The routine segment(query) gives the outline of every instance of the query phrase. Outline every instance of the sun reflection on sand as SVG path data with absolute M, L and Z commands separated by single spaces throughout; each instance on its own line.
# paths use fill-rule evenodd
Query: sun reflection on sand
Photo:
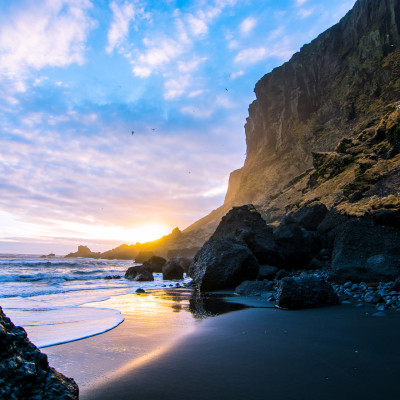
M 83 392 L 100 387 L 107 382 L 155 360 L 176 348 L 185 336 L 194 331 L 195 327 L 195 319 L 189 311 L 189 298 L 187 293 L 164 289 L 166 290 L 156 290 L 139 295 L 134 293 L 114 296 L 104 301 L 83 304 L 84 307 L 119 310 L 125 319 L 123 323 L 114 329 L 98 336 L 46 349 L 51 363 L 61 372 L 74 378 Z

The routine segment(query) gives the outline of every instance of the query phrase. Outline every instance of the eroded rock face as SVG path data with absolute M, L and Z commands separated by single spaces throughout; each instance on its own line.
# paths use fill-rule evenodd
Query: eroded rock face
M 141 266 L 135 266 L 128 268 L 128 269 L 125 274 L 125 279 L 136 281 L 154 281 L 154 278 L 152 273 L 150 269 L 143 265 L 139 265 Z
M 396 0 L 358 0 L 351 11 L 337 24 L 320 35 L 309 44 L 303 46 L 300 52 L 294 54 L 291 60 L 261 78 L 255 87 L 256 100 L 250 105 L 246 126 L 247 157 L 243 169 L 234 172 L 236 179 L 232 179 L 233 189 L 229 188 L 229 200 L 236 204 L 252 203 L 261 204 L 269 194 L 280 189 L 296 176 L 312 166 L 312 151 L 320 155 L 319 161 L 327 167 L 324 173 L 329 174 L 345 166 L 350 157 L 336 152 L 331 153 L 340 139 L 344 136 L 368 126 L 370 121 L 382 117 L 384 105 L 399 99 L 399 88 L 400 3 Z M 396 148 L 400 148 L 398 134 L 394 129 L 391 137 Z
M 73 379 L 66 377 L 49 366 L 46 355 L 30 342 L 24 329 L 20 327 L 16 327 L 0 308 L 0 398 L 10 400 L 77 400 L 79 392 L 78 387 Z
M 243 242 L 253 253 L 256 257 L 259 263 L 264 264 L 269 264 L 273 265 L 277 263 L 279 258 L 272 228 L 267 225 L 253 205 L 250 204 L 239 207 L 234 207 L 224 216 L 211 238 L 211 239 L 222 238 L 231 239 L 239 242 Z
M 259 265 L 255 257 L 248 247 L 224 238 L 217 238 L 208 240 L 197 254 L 196 254 L 190 267 L 189 273 L 198 289 L 204 291 L 208 291 L 235 287 L 245 280 L 255 280 L 258 274 L 259 269 Z
M 331 279 L 336 282 L 343 283 L 348 281 L 357 282 L 383 282 L 394 281 L 400 274 L 400 230 L 390 226 L 376 225 L 370 218 L 354 218 L 347 221 L 337 232 L 333 246 Z
M 294 277 L 287 277 L 281 280 L 278 288 L 277 297 L 277 305 L 282 308 L 291 310 L 318 307 L 329 305 L 334 305 L 339 303 L 338 297 L 330 283 L 321 278 L 304 275 L 306 276 Z
M 179 280 L 183 279 L 184 270 L 178 262 L 174 261 L 169 261 L 163 266 L 162 271 L 164 280 Z

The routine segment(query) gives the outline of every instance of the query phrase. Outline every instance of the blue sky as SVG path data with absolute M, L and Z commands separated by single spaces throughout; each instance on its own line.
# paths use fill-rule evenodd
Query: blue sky
M 340 20 L 353 5 L 354 0 L 217 0 L 213 1 L 55 0 L 0 0 L 0 252 L 63 253 L 74 250 L 78 244 L 86 244 L 93 250 L 105 250 L 122 243 L 143 242 L 170 232 L 176 226 L 183 229 L 223 203 L 230 171 L 242 167 L 245 157 L 245 141 L 244 126 L 250 104 L 254 99 L 253 87 L 259 78 L 287 60 L 303 45 Z

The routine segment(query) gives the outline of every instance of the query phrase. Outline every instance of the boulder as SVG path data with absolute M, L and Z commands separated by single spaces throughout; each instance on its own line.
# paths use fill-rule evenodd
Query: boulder
M 211 239 L 204 244 L 200 251 L 196 254 L 190 267 L 189 274 L 192 277 L 196 287 L 203 291 L 231 288 L 235 287 L 245 280 L 255 280 L 258 274 L 259 269 L 259 265 L 254 255 L 247 246 L 240 244 L 228 239 L 221 238 Z
M 305 268 L 315 254 L 318 254 L 321 246 L 319 235 L 316 233 L 308 231 L 301 226 L 299 224 L 292 216 L 286 216 L 274 233 L 276 243 L 278 247 L 279 255 L 282 261 L 282 265 L 284 268 L 299 269 Z
M 259 263 L 274 265 L 279 261 L 279 258 L 275 242 L 272 228 L 266 225 L 265 221 L 251 203 L 240 207 L 233 207 L 222 219 L 211 239 L 224 238 L 242 242 L 253 252 Z
M 154 253 L 151 251 L 140 251 L 135 258 L 135 262 L 138 263 L 144 263 L 144 262 L 149 260 L 150 258 L 154 256 Z
M 142 265 L 137 266 L 129 267 L 125 274 L 125 279 L 136 281 L 154 281 L 154 278 L 152 273 L 150 269 Z
M 162 269 L 163 276 L 163 280 L 172 280 L 183 279 L 183 276 L 184 270 L 180 265 L 180 264 L 174 261 L 170 261 L 166 262 Z
M 189 270 L 192 260 L 184 257 L 177 257 L 171 260 L 174 261 L 178 263 L 184 270 L 187 273 Z
M 282 308 L 291 310 L 316 307 L 339 304 L 339 300 L 331 284 L 323 279 L 312 276 L 303 275 L 298 277 L 287 277 L 281 280 L 277 292 L 277 305 Z
M 66 377 L 49 366 L 47 356 L 38 349 L 35 345 L 30 342 L 24 329 L 20 327 L 16 327 L 0 308 L 0 398 L 13 400 L 26 399 L 67 400 L 77 400 L 79 392 L 78 386 L 73 379 Z
M 259 267 L 259 273 L 257 277 L 258 282 L 259 281 L 266 280 L 273 280 L 278 270 L 276 267 L 267 265 L 263 265 Z
M 371 292 L 366 293 L 364 297 L 364 302 L 366 303 L 373 304 L 377 304 L 385 301 L 383 300 L 382 295 L 375 291 L 369 291 Z
M 376 224 L 381 225 L 391 226 L 400 229 L 400 209 L 393 210 L 389 210 L 383 209 L 384 210 L 379 210 L 373 213 L 373 219 Z
M 306 230 L 315 231 L 326 216 L 328 214 L 328 210 L 324 204 L 319 202 L 316 202 L 311 205 L 303 207 L 298 210 L 292 214 L 292 218 L 302 227 L 306 229 Z
M 152 256 L 151 258 L 146 261 L 143 262 L 143 266 L 147 267 L 148 268 L 154 273 L 162 273 L 162 269 L 165 264 L 168 261 L 162 257 L 158 256 Z
M 339 283 L 343 283 L 348 281 L 357 282 L 384 282 L 393 281 L 400 276 L 400 231 L 394 227 L 382 225 L 376 225 L 371 218 L 352 218 L 342 225 L 335 238 L 333 246 L 331 276 L 332 281 Z
M 244 281 L 235 289 L 234 293 L 238 294 L 242 296 L 260 296 L 262 292 L 267 292 L 273 290 L 271 286 L 271 282 L 265 281 Z

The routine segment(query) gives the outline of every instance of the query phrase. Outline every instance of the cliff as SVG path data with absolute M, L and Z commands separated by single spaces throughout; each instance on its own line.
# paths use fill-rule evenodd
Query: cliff
M 213 232 L 222 217 L 231 207 L 249 203 L 257 205 L 268 222 L 279 221 L 293 200 L 282 195 L 291 185 L 300 182 L 313 168 L 313 152 L 331 152 L 343 137 L 354 138 L 363 130 L 377 125 L 388 111 L 387 105 L 400 100 L 400 0 L 358 0 L 354 6 L 340 22 L 321 34 L 309 44 L 305 45 L 289 61 L 261 78 L 255 87 L 256 100 L 249 106 L 249 114 L 245 126 L 247 154 L 244 166 L 239 170 L 232 172 L 224 205 L 182 232 L 194 235 L 197 231 L 199 238 L 205 239 Z
M 252 203 L 264 204 L 292 179 L 312 166 L 312 151 L 331 151 L 343 136 L 351 137 L 381 119 L 385 113 L 386 105 L 400 99 L 400 2 L 396 0 L 358 0 L 351 11 L 337 24 L 323 33 L 293 56 L 290 61 L 261 78 L 255 87 L 256 100 L 249 106 L 249 115 L 245 126 L 247 150 L 247 155 L 234 196 L 230 195 L 229 200 L 236 204 Z
M 172 249 L 190 250 L 202 245 L 214 232 L 222 217 L 234 206 L 253 203 L 267 222 L 277 224 L 288 211 L 316 200 L 323 202 L 330 209 L 334 208 L 343 213 L 357 215 L 367 212 L 369 206 L 358 208 L 362 199 L 372 207 L 366 191 L 374 185 L 391 186 L 391 190 L 374 190 L 374 207 L 399 207 L 394 200 L 385 200 L 389 193 L 399 199 L 399 187 L 397 175 L 398 159 L 385 163 L 385 157 L 392 160 L 393 154 L 387 156 L 376 149 L 377 154 L 364 147 L 367 157 L 358 156 L 357 160 L 346 163 L 349 158 L 341 149 L 346 147 L 346 141 L 356 148 L 363 137 L 369 137 L 364 144 L 369 146 L 387 115 L 393 115 L 393 106 L 397 110 L 400 92 L 400 0 L 359 0 L 340 22 L 321 34 L 309 44 L 304 45 L 289 61 L 261 78 L 255 85 L 256 100 L 249 106 L 249 114 L 245 126 L 247 156 L 243 167 L 231 173 L 228 190 L 223 205 L 187 228 L 180 235 L 172 235 L 171 240 L 143 244 L 136 250 L 167 254 Z M 329 164 L 337 168 L 329 177 L 328 182 L 322 182 L 320 174 L 321 168 L 329 170 Z M 365 171 L 370 184 L 360 187 L 360 180 Z M 370 171 L 375 171 L 373 179 L 369 177 Z M 384 180 L 390 175 L 393 183 Z M 378 168 L 370 168 L 375 162 Z

